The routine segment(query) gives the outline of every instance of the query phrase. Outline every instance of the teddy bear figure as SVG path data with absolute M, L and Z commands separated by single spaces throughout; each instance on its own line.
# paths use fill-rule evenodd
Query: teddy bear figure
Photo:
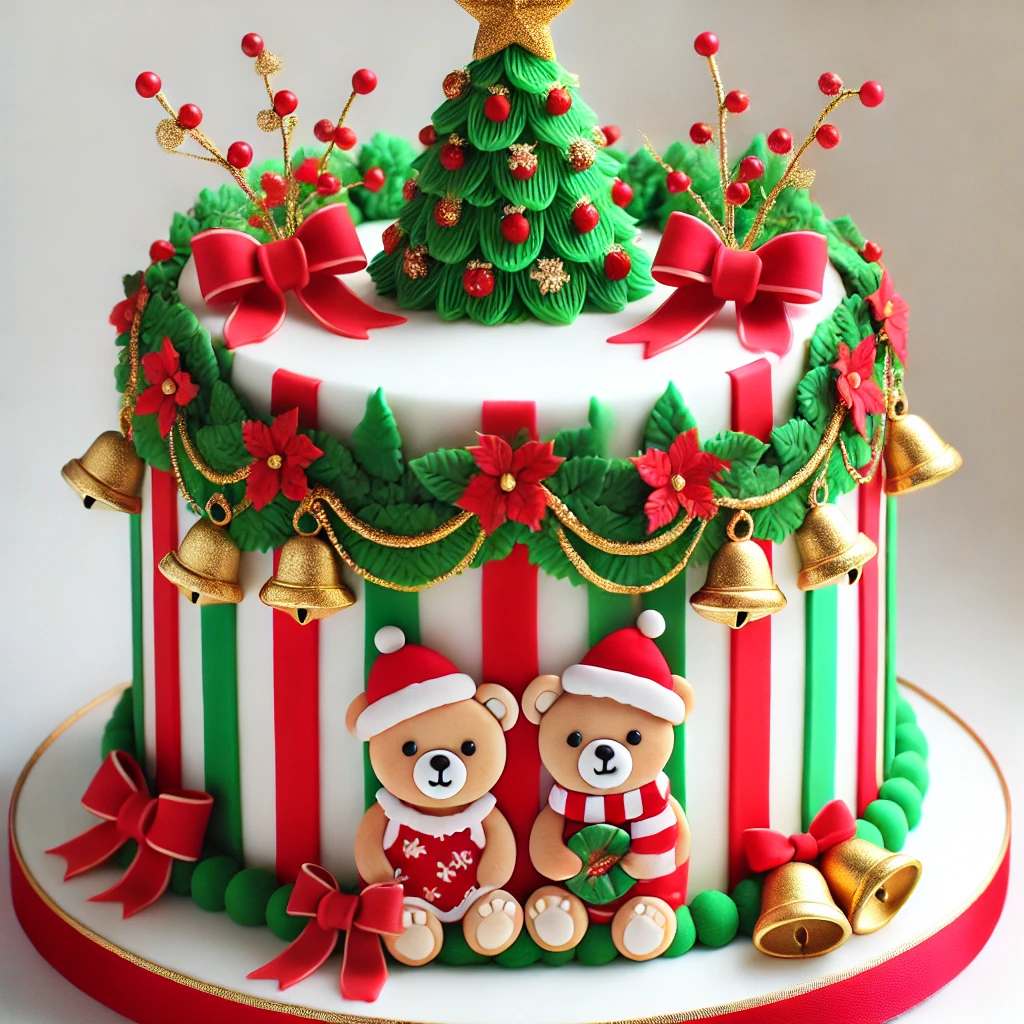
M 515 724 L 519 712 L 515 697 L 502 686 L 486 683 L 479 686 L 437 651 L 407 642 L 401 629 L 388 625 L 377 632 L 374 643 L 380 653 L 371 668 L 366 691 L 351 701 L 345 724 L 354 736 L 368 743 L 370 763 L 382 786 L 358 828 L 355 845 L 356 866 L 365 884 L 398 881 L 404 886 L 403 934 L 381 937 L 396 960 L 415 967 L 436 958 L 443 943 L 443 923 L 461 922 L 467 943 L 478 953 L 495 956 L 513 943 L 523 927 L 523 909 L 504 888 L 513 872 L 517 850 L 514 835 L 491 792 L 506 763 L 505 733 Z
M 684 903 L 691 837 L 684 812 L 672 795 L 664 768 L 673 749 L 674 727 L 684 722 L 695 700 L 691 685 L 671 670 L 653 640 L 665 631 L 662 614 L 650 609 L 641 613 L 636 626 L 620 629 L 597 643 L 579 664 L 570 666 L 561 677 L 546 674 L 534 680 L 523 694 L 523 714 L 538 727 L 540 758 L 555 782 L 532 828 L 529 846 L 532 863 L 541 875 L 554 881 L 568 881 L 568 888 L 551 884 L 540 888 L 527 901 L 526 926 L 538 945 L 553 952 L 578 946 L 590 923 L 609 923 L 614 944 L 623 957 L 643 961 L 660 955 L 671 945 L 678 924 L 674 911 Z M 587 843 L 588 834 L 601 837 L 596 847 Z M 619 844 L 617 855 L 606 841 L 610 836 Z

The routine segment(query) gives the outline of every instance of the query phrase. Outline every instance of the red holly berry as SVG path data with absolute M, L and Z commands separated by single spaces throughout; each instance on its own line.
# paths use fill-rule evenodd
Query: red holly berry
M 694 49 L 701 57 L 709 57 L 714 55 L 718 52 L 720 43 L 718 37 L 712 32 L 703 32 L 697 36 L 694 42 Z
M 749 107 L 750 100 L 748 94 L 740 90 L 733 90 L 726 95 L 724 103 L 727 110 L 734 114 L 740 114 L 746 111 Z
M 323 173 L 318 176 L 316 183 L 316 189 L 317 193 L 324 196 L 333 195 L 339 192 L 341 188 L 341 183 L 335 175 L 328 173 Z
M 242 52 L 247 56 L 254 59 L 262 54 L 265 48 L 264 39 L 256 33 L 252 32 L 243 36 L 241 43 Z
M 713 137 L 713 130 L 710 124 L 698 122 L 693 124 L 690 128 L 689 132 L 689 136 L 694 143 L 700 145 L 710 142 Z
M 379 167 L 373 167 L 366 171 L 363 178 L 363 184 L 366 189 L 371 192 L 378 192 L 385 185 L 386 177 L 384 171 Z
M 770 151 L 778 155 L 784 155 L 791 151 L 793 144 L 793 139 L 792 135 L 788 130 L 781 128 L 777 128 L 770 133 L 767 139 L 767 144 Z
M 416 178 L 412 177 L 404 182 L 402 192 L 403 198 L 406 202 L 410 202 L 415 198 L 419 191 Z
M 596 228 L 600 220 L 599 210 L 585 197 L 575 207 L 572 214 L 572 220 L 575 227 L 581 234 L 588 233 Z
M 273 96 L 273 103 L 274 109 L 279 116 L 283 117 L 289 115 L 297 108 L 298 102 L 297 96 L 291 90 L 280 90 Z
M 572 103 L 572 98 L 568 90 L 562 87 L 555 87 L 549 91 L 546 102 L 546 110 L 548 114 L 555 116 L 560 116 L 565 114 L 571 109 Z
M 749 185 L 743 182 L 738 181 L 734 181 L 727 186 L 725 194 L 725 200 L 728 205 L 735 206 L 741 206 L 747 202 L 750 198 L 751 192 Z
M 344 151 L 351 150 L 356 144 L 358 140 L 356 133 L 350 128 L 346 126 L 340 126 L 334 129 L 333 136 L 333 141 L 338 148 Z
M 175 247 L 170 241 L 164 240 L 157 240 L 152 243 L 149 250 L 150 260 L 155 263 L 163 262 L 174 257 L 176 253 Z
M 315 184 L 319 174 L 319 162 L 317 158 L 310 157 L 303 160 L 299 166 L 294 171 L 294 178 L 299 182 L 305 184 Z
M 878 243 L 871 241 L 865 241 L 861 253 L 864 260 L 868 262 L 875 263 L 880 262 L 883 256 L 883 249 Z
M 677 194 L 685 192 L 690 188 L 692 183 L 690 177 L 681 171 L 676 170 L 667 172 L 665 182 L 668 193 Z
M 264 226 L 264 222 L 261 216 L 256 214 L 254 214 L 249 217 L 247 222 L 250 226 L 259 228 Z
M 335 128 L 335 124 L 332 120 L 324 118 L 316 122 L 313 131 L 315 138 L 322 143 L 327 143 L 331 141 L 333 137 Z
M 838 128 L 831 124 L 826 123 L 820 126 L 816 133 L 816 140 L 824 149 L 829 150 L 838 146 L 841 140 L 841 134 Z
M 746 182 L 759 179 L 765 174 L 765 167 L 763 162 L 759 157 L 753 156 L 747 156 L 741 160 L 737 180 L 741 182 Z
M 192 129 L 197 128 L 202 121 L 203 117 L 201 109 L 195 104 L 188 103 L 182 106 L 178 111 L 177 120 L 180 125 L 186 129 Z
M 260 183 L 263 190 L 269 198 L 276 197 L 283 198 L 287 192 L 288 185 L 286 180 L 283 175 L 273 172 L 266 172 L 261 176 Z M 295 176 L 298 177 L 297 171 Z
M 238 141 L 231 144 L 227 152 L 227 162 L 232 166 L 238 169 L 248 167 L 253 158 L 253 151 L 251 146 L 247 143 L 243 141 Z
M 440 156 L 440 161 L 443 167 L 450 171 L 457 171 L 463 166 L 465 159 L 465 155 L 462 146 L 452 142 L 448 142 L 442 148 Z
M 860 86 L 859 97 L 862 104 L 867 107 L 876 107 L 882 103 L 884 99 L 884 90 L 882 84 L 876 81 L 867 81 Z
M 365 95 L 373 92 L 376 88 L 378 84 L 378 77 L 372 70 L 364 68 L 358 70 L 353 74 L 352 81 L 352 87 L 354 92 L 361 95 Z
M 604 272 L 607 279 L 613 281 L 624 280 L 631 271 L 631 258 L 627 252 L 619 247 L 607 252 L 604 263 Z
M 608 146 L 613 146 L 622 137 L 622 130 L 616 125 L 606 125 L 601 128 L 606 140 Z
M 493 292 L 495 285 L 495 279 L 491 264 L 477 261 L 470 261 L 463 277 L 463 287 L 468 296 L 475 298 L 485 298 Z
M 137 94 L 143 98 L 152 98 L 162 89 L 162 82 L 160 78 L 156 73 L 150 71 L 146 71 L 139 74 L 135 81 L 135 87 Z
M 634 189 L 627 183 L 618 178 L 615 178 L 612 187 L 611 193 L 612 201 L 618 206 L 624 208 L 629 206 L 634 197 Z
M 530 224 L 522 212 L 517 209 L 504 216 L 500 225 L 503 236 L 509 243 L 517 246 L 525 243 L 530 235 Z
M 818 88 L 825 96 L 832 96 L 836 95 L 842 90 L 843 86 L 842 80 L 837 74 L 830 72 L 826 72 L 819 77 L 818 82 Z
M 510 115 L 511 111 L 511 104 L 509 98 L 505 95 L 501 93 L 496 93 L 489 96 L 484 104 L 484 113 L 487 118 L 493 122 L 498 123 L 504 123 Z
M 428 124 L 419 131 L 418 137 L 421 144 L 428 147 L 433 145 L 437 140 L 437 135 L 433 124 Z

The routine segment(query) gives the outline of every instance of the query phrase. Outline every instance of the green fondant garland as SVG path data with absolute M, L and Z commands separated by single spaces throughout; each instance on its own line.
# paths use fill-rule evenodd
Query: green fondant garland
M 259 868 L 249 868 L 241 870 L 231 878 L 224 893 L 224 905 L 228 914 L 235 923 L 252 927 L 266 924 L 270 901 L 278 887 L 277 879 L 273 873 Z
M 739 927 L 739 911 L 737 905 L 729 895 L 715 890 L 707 890 L 694 897 L 689 907 L 696 930 L 697 940 L 703 945 L 716 948 L 726 945 L 736 937 Z

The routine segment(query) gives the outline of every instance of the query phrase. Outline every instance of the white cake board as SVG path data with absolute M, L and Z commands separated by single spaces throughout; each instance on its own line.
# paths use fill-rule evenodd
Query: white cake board
M 930 743 L 931 784 L 921 822 L 904 849 L 923 863 L 923 877 L 912 899 L 889 926 L 871 936 L 855 936 L 826 958 L 781 961 L 763 956 L 742 936 L 724 949 L 695 948 L 680 958 L 637 964 L 620 960 L 603 967 L 535 965 L 515 972 L 496 967 L 410 969 L 394 963 L 380 999 L 372 1004 L 347 1002 L 339 996 L 337 955 L 306 981 L 280 994 L 274 982 L 247 980 L 246 974 L 281 953 L 284 944 L 267 929 L 238 927 L 226 914 L 205 913 L 189 899 L 171 896 L 127 921 L 119 905 L 87 901 L 121 876 L 118 868 L 99 868 L 65 884 L 63 859 L 43 852 L 97 823 L 78 803 L 98 765 L 101 734 L 121 688 L 97 700 L 54 733 L 30 761 L 13 795 L 10 821 L 12 878 L 17 914 L 30 937 L 50 963 L 95 998 L 144 1024 L 216 1019 L 221 1024 L 312 1019 L 323 1021 L 398 1021 L 437 1024 L 565 1024 L 716 1019 L 742 1022 L 832 1020 L 841 1009 L 844 1024 L 885 1021 L 931 994 L 957 974 L 983 946 L 998 919 L 1005 893 L 1010 829 L 1009 799 L 1001 772 L 982 743 L 953 713 L 909 685 L 902 686 Z

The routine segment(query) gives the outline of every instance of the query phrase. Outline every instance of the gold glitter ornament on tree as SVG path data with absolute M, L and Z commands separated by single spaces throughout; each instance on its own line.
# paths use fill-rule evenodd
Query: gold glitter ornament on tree
M 568 161 L 572 169 L 578 173 L 589 169 L 594 165 L 597 153 L 597 148 L 594 142 L 590 140 L 579 138 L 570 143 L 567 155 Z
M 428 266 L 427 261 L 428 249 L 426 245 L 419 245 L 414 248 L 406 248 L 403 258 L 402 272 L 411 280 L 417 280 L 426 277 L 428 272 Z
M 518 180 L 528 180 L 536 173 L 538 166 L 538 158 L 535 152 L 536 144 L 515 144 L 509 147 L 510 155 L 508 161 L 508 167 L 512 175 Z
M 444 79 L 442 88 L 445 96 L 448 100 L 456 99 L 463 95 L 470 82 L 470 76 L 466 70 L 463 69 L 450 72 Z
M 530 280 L 538 282 L 539 290 L 541 295 L 556 294 L 561 290 L 563 286 L 571 281 L 571 276 L 565 272 L 563 260 L 557 258 L 541 258 L 536 261 L 537 265 L 535 269 L 530 272 Z
M 436 202 L 433 213 L 434 218 L 439 227 L 450 228 L 458 225 L 461 218 L 462 200 L 455 196 L 447 195 Z
M 549 24 L 560 14 L 573 4 L 573 0 L 455 0 L 480 23 L 473 54 L 475 60 L 482 60 L 514 44 L 545 60 L 555 61 L 555 53 Z

